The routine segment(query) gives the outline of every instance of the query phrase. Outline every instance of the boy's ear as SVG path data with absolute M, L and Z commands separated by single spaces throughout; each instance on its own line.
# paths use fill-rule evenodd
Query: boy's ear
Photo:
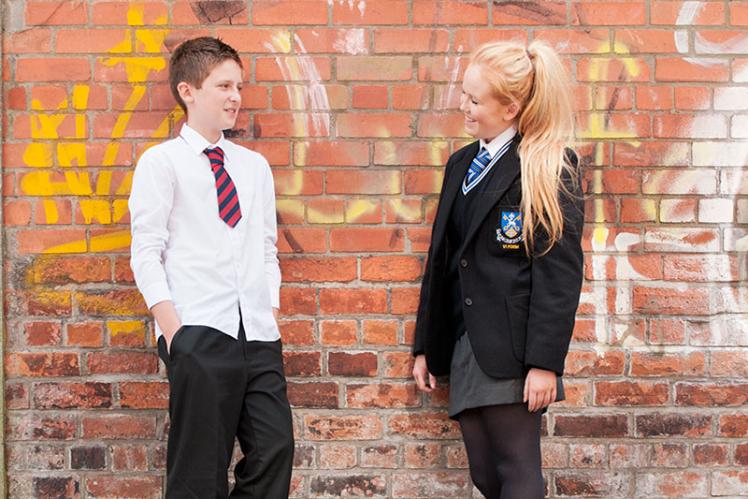
M 182 100 L 186 103 L 190 103 L 194 101 L 193 90 L 192 86 L 188 83 L 183 81 L 177 84 L 177 89 L 178 93 Z

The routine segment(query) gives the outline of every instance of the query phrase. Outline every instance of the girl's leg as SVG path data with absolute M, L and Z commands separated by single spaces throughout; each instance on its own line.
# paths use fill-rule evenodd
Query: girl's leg
M 529 413 L 525 404 L 513 404 L 482 407 L 464 411 L 459 418 L 465 442 L 473 480 L 487 499 L 540 499 L 544 497 L 544 487 L 541 470 L 540 439 L 541 412 Z

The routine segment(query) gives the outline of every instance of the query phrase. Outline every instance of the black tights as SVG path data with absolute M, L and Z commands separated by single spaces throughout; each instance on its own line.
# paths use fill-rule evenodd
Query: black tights
M 540 435 L 541 411 L 533 413 L 528 412 L 526 404 L 512 404 L 490 406 L 468 409 L 459 414 L 459 421 L 467 452 L 471 477 L 474 483 L 487 499 L 542 499 L 544 495 L 544 485 L 541 470 Z

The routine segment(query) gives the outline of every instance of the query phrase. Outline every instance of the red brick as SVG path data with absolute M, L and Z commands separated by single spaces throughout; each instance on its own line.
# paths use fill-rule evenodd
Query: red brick
M 471 493 L 470 483 L 466 474 L 460 470 L 452 470 L 448 471 L 430 471 L 417 473 L 412 471 L 393 474 L 392 497 L 398 498 L 431 497 L 432 493 L 440 497 L 469 497 Z
M 438 53 L 447 52 L 449 45 L 449 31 L 442 29 L 429 29 L 381 28 L 374 31 L 374 51 L 377 53 L 406 53 L 410 54 L 419 52 L 430 53 Z
M 351 257 L 343 257 L 341 258 L 287 258 L 281 259 L 281 269 L 284 282 L 348 282 L 354 280 L 357 275 L 357 263 L 355 258 Z
M 651 5 L 651 24 L 658 24 L 673 25 L 686 23 L 688 25 L 715 25 L 724 24 L 725 20 L 725 12 L 724 5 L 718 2 L 702 2 L 695 11 L 696 15 L 693 19 L 687 16 L 682 18 L 680 23 L 677 23 L 677 19 L 684 11 L 682 1 L 677 1 L 661 0 Z
M 415 385 L 411 383 L 403 384 L 379 383 L 381 384 L 350 384 L 346 386 L 346 403 L 348 408 L 395 408 L 416 407 L 420 406 L 420 397 L 416 391 Z
M 306 228 L 294 228 L 282 227 L 279 232 L 278 246 L 278 250 L 281 254 L 286 253 L 324 253 L 327 248 L 326 239 L 326 229 Z
M 96 323 L 91 322 L 87 323 L 69 323 L 67 326 L 66 345 L 85 347 L 99 347 L 103 345 L 103 327 L 101 323 Z
M 448 3 L 437 0 L 414 0 L 413 5 L 413 20 L 414 24 L 433 24 L 437 25 L 454 24 L 486 25 L 488 21 L 488 10 L 487 6 L 481 2 L 476 2 L 468 0 L 460 0 Z
M 579 471 L 573 470 L 564 472 L 555 476 L 555 490 L 558 495 L 563 496 L 620 497 L 624 497 L 629 494 L 630 480 L 627 474 L 621 472 L 583 471 Z
M 129 30 L 116 29 L 83 29 L 69 30 L 58 30 L 56 41 L 56 52 L 60 54 L 71 53 L 125 53 L 131 51 L 130 40 L 130 34 Z M 125 44 L 121 44 L 124 40 Z
M 38 383 L 34 385 L 34 406 L 39 409 L 61 409 L 84 408 L 108 408 L 112 406 L 112 385 L 108 383 L 96 382 L 74 383 Z
M 720 416 L 719 423 L 719 435 L 726 437 L 743 437 L 748 436 L 748 415 L 744 414 L 724 414 Z
M 331 79 L 331 60 L 326 57 L 317 57 L 307 56 L 304 67 L 299 70 L 290 71 L 288 68 L 298 68 L 298 62 L 296 56 L 276 56 L 274 57 L 262 58 L 258 57 L 255 62 L 255 80 L 258 82 L 301 82 L 312 81 L 316 83 L 320 81 L 326 81 Z
M 368 53 L 368 48 L 370 44 L 368 30 L 360 28 L 342 28 L 338 29 L 322 28 L 316 28 L 309 29 L 294 29 L 294 39 L 297 50 L 302 53 L 338 53 L 355 55 Z
M 355 289 L 335 289 L 325 288 L 320 290 L 320 309 L 322 313 L 345 314 L 370 313 L 382 313 L 386 312 L 387 303 L 386 290 L 382 289 L 367 289 L 363 288 Z
M 602 415 L 596 416 L 562 415 L 555 416 L 554 435 L 558 436 L 579 437 L 591 438 L 598 437 L 623 437 L 629 434 L 628 422 L 626 415 Z
M 675 401 L 677 405 L 694 406 L 739 406 L 748 402 L 748 385 L 735 383 L 731 384 L 699 383 L 679 383 L 675 385 Z
M 329 374 L 333 376 L 366 376 L 364 377 L 376 376 L 377 372 L 377 357 L 375 353 L 367 352 L 358 353 L 336 352 L 329 352 L 327 362 Z
M 597 54 L 609 52 L 611 47 L 609 31 L 605 29 L 587 29 L 583 30 L 555 29 L 544 29 L 538 32 L 535 38 L 549 43 L 555 50 L 562 54 Z
M 392 303 L 391 310 L 392 314 L 415 314 L 418 306 L 420 292 L 420 288 L 416 287 L 410 288 L 393 288 L 391 292 L 391 299 Z
M 326 174 L 326 190 L 328 194 L 397 194 L 401 192 L 401 185 L 402 181 L 400 172 L 394 171 L 375 170 L 369 171 L 332 170 L 328 170 Z
M 5 49 L 8 53 L 19 54 L 30 54 L 39 53 L 48 54 L 51 50 L 51 38 L 52 30 L 41 28 L 35 28 L 33 29 L 18 31 L 14 33 L 5 35 Z
M 128 13 L 132 7 L 127 3 L 116 1 L 102 1 L 92 5 L 92 13 L 91 15 L 93 24 L 97 26 L 102 25 L 117 25 L 128 26 Z M 143 25 L 157 25 L 168 17 L 168 7 L 158 2 L 144 2 L 139 5 L 143 6 L 141 13 Z
M 709 294 L 707 289 L 701 288 L 686 290 L 679 290 L 667 288 L 656 288 L 634 287 L 633 292 L 633 306 L 635 311 L 639 313 L 652 313 L 669 315 L 688 314 L 707 315 L 711 313 L 709 309 Z
M 284 352 L 284 365 L 286 375 L 290 377 L 297 376 L 307 377 L 308 376 L 319 376 L 321 372 L 320 352 L 287 352 Z
M 149 448 L 145 445 L 110 445 L 112 469 L 116 471 L 148 471 L 148 466 L 147 457 Z
M 286 0 L 282 1 L 270 0 L 259 0 L 252 3 L 252 20 L 253 24 L 262 25 L 280 25 L 282 26 L 304 24 L 327 24 L 327 7 L 328 3 L 324 0 Z
M 666 403 L 669 397 L 668 390 L 668 385 L 664 383 L 648 382 L 642 381 L 636 382 L 620 381 L 606 382 L 600 381 L 595 383 L 595 389 L 596 393 L 595 400 L 596 404 L 605 406 L 648 405 L 662 405 Z
M 319 467 L 325 469 L 347 469 L 355 467 L 356 463 L 357 447 L 350 445 L 342 445 L 334 444 L 332 445 L 324 444 L 319 446 Z M 324 488 L 330 493 L 329 487 L 332 486 L 330 478 L 326 478 Z M 316 481 L 312 483 L 312 490 L 317 492 L 318 482 Z M 345 490 L 349 489 L 348 483 Z M 337 486 L 333 484 L 333 489 Z
M 744 351 L 728 350 L 716 350 L 711 352 L 711 366 L 708 374 L 714 377 L 737 377 L 744 378 L 748 377 L 748 352 Z
M 398 252 L 404 250 L 403 229 L 375 228 L 353 228 L 340 228 L 331 229 L 330 236 L 330 246 L 332 251 L 341 252 Z
M 370 80 L 383 81 L 410 80 L 412 75 L 412 59 L 408 56 L 338 56 L 336 63 L 338 81 L 354 80 Z
M 72 257 L 50 256 L 41 256 L 36 258 L 27 270 L 27 276 L 30 282 L 37 284 L 56 284 L 61 285 L 73 283 L 87 283 L 111 281 L 111 268 L 110 259 L 106 257 Z
M 390 345 L 396 345 L 398 340 L 398 321 L 385 321 L 367 320 L 363 322 L 363 344 Z
M 26 298 L 26 308 L 29 315 L 55 316 L 59 317 L 71 315 L 72 309 L 72 298 L 70 293 L 66 291 L 53 291 L 41 290 L 36 292 L 29 292 Z
M 379 0 L 375 2 L 363 4 L 359 4 L 348 2 L 332 2 L 332 21 L 334 25 L 345 24 L 363 25 L 400 24 L 408 24 L 408 12 L 409 2 L 406 0 Z
M 22 440 L 20 441 L 35 440 L 70 440 L 78 437 L 78 421 L 77 416 L 65 415 L 51 415 L 19 413 L 14 414 L 10 413 L 8 420 L 8 426 L 6 430 L 7 439 L 11 441 Z
M 365 281 L 385 282 L 390 281 L 406 281 L 411 282 L 416 280 L 421 277 L 422 263 L 420 259 L 416 257 L 404 256 L 373 256 L 361 259 L 361 279 Z
M 551 0 L 540 3 L 535 3 L 519 2 L 502 4 L 500 8 L 493 8 L 493 21 L 494 25 L 561 25 L 566 24 L 566 2 L 562 0 Z
M 361 459 L 360 463 L 363 468 L 397 468 L 396 460 L 397 461 L 398 446 L 389 444 L 387 445 L 370 446 L 362 448 L 361 453 Z
M 583 25 L 641 25 L 645 24 L 646 8 L 644 1 L 630 2 L 581 1 L 575 1 L 572 7 L 572 23 Z
M 636 434 L 641 437 L 674 436 L 698 437 L 711 435 L 712 417 L 707 415 L 687 414 L 663 414 L 651 414 L 636 416 Z
M 357 343 L 357 322 L 352 320 L 333 320 L 329 321 L 320 321 L 320 340 L 323 345 L 332 346 L 351 345 Z
M 296 407 L 313 408 L 325 408 L 332 409 L 338 407 L 338 387 L 337 383 L 331 382 L 317 383 L 319 382 L 308 382 L 302 383 L 290 382 L 287 387 L 289 400 L 292 406 Z
M 705 358 L 704 354 L 700 352 L 696 352 L 688 354 L 665 354 L 653 353 L 633 352 L 631 355 L 631 376 L 662 376 L 673 377 L 686 376 L 690 377 L 703 375 L 705 370 Z
M 387 108 L 388 102 L 388 91 L 387 87 L 380 85 L 357 85 L 352 88 L 352 107 L 359 109 L 383 109 Z
M 305 415 L 303 419 L 305 439 L 313 441 L 348 440 L 371 440 L 381 438 L 383 426 L 380 417 L 375 415 L 350 415 L 336 416 L 314 415 Z
M 49 81 L 64 82 L 88 80 L 91 76 L 89 64 L 87 60 L 82 58 L 67 58 L 57 57 L 52 59 L 46 58 L 20 59 L 16 61 L 16 66 L 15 77 L 17 82 L 45 82 Z
M 396 137 L 408 137 L 412 135 L 411 126 L 411 115 L 404 113 L 357 113 L 350 112 L 338 115 L 336 124 L 338 137 L 375 137 L 379 138 Z
M 657 57 L 655 65 L 656 69 L 655 73 L 655 77 L 658 82 L 665 82 L 669 81 L 680 82 L 711 82 L 728 81 L 729 75 L 729 68 L 727 64 L 710 59 L 703 61 L 709 63 L 709 71 L 704 71 L 704 66 L 697 63 L 698 58 L 694 58 L 690 60 L 686 60 L 679 58 Z
M 445 164 L 449 155 L 449 147 L 447 142 L 439 141 L 430 141 L 426 142 L 410 140 L 406 142 L 379 142 L 375 143 L 374 159 L 374 164 L 392 166 L 440 166 Z M 409 176 L 417 172 L 406 171 L 406 189 Z M 438 192 L 441 182 L 436 182 L 435 192 Z
M 580 351 L 571 350 L 568 354 L 565 365 L 565 374 L 574 377 L 623 375 L 625 360 L 624 352 L 618 351 L 608 351 L 598 355 L 596 352 Z
M 147 352 L 113 352 L 97 352 L 88 354 L 88 369 L 90 374 L 142 374 L 140 375 L 155 374 L 158 372 L 158 359 L 155 353 Z
M 728 448 L 726 445 L 712 444 L 700 444 L 693 447 L 694 464 L 698 466 L 723 466 L 728 464 Z M 746 459 L 742 464 L 748 463 L 748 459 Z M 736 449 L 736 457 L 737 455 L 737 447 Z
M 311 166 L 367 166 L 369 163 L 369 147 L 367 143 L 363 141 L 326 141 L 322 142 L 310 141 L 299 142 L 294 145 L 294 162 L 296 165 Z
M 310 345 L 314 343 L 313 322 L 300 320 L 292 321 L 284 321 L 279 321 L 279 326 L 284 345 Z
M 146 315 L 147 309 L 138 290 L 134 289 L 127 290 L 115 290 L 102 293 L 97 292 L 85 293 L 76 293 L 76 300 L 80 311 L 87 314 L 94 315 L 123 315 L 127 316 L 136 315 Z
M 7 377 L 45 377 L 76 376 L 80 375 L 79 356 L 75 353 L 51 352 L 53 353 L 14 353 L 6 354 L 5 361 L 5 372 Z
M 59 322 L 31 322 L 24 324 L 24 336 L 26 345 L 33 346 L 38 346 L 59 345 L 61 337 L 61 328 Z
M 119 382 L 120 406 L 124 408 L 147 409 L 162 409 L 168 407 L 168 398 L 169 396 L 168 383 L 162 382 Z
M 285 287 L 281 289 L 280 297 L 281 299 L 281 310 L 284 315 L 293 315 L 300 314 L 311 315 L 316 312 L 316 303 L 315 290 L 308 288 L 293 288 Z
M 54 1 L 30 1 L 25 4 L 26 7 L 25 16 L 26 23 L 30 25 L 69 25 L 84 24 L 88 21 L 87 4 L 72 2 L 73 3 Z
M 18 231 L 16 235 L 19 253 L 33 254 L 46 252 L 50 250 L 61 253 L 82 253 L 86 251 L 86 232 L 82 229 L 67 229 L 39 230 Z
M 460 435 L 458 425 L 453 421 L 449 419 L 446 413 L 440 412 L 436 413 L 426 412 L 427 413 L 407 414 L 398 414 L 389 418 L 388 427 L 391 434 L 403 437 L 408 437 L 412 439 L 452 439 L 456 438 Z
M 121 496 L 128 497 L 152 498 L 155 499 L 161 497 L 162 493 L 162 477 L 158 476 L 139 476 L 117 477 L 113 476 L 103 477 L 88 477 L 86 483 L 86 489 L 93 495 L 99 497 Z

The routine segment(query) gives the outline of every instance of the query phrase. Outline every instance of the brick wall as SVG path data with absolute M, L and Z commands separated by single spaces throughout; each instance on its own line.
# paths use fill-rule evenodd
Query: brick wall
M 420 279 L 442 173 L 448 155 L 466 141 L 456 109 L 467 54 L 482 40 L 547 40 L 567 56 L 579 111 L 578 149 L 587 167 L 586 279 L 567 371 L 567 401 L 553 407 L 544 421 L 544 463 L 550 496 L 630 497 L 635 496 L 707 497 L 748 495 L 748 293 L 745 287 L 748 240 L 748 1 L 551 1 L 353 0 L 157 1 L 135 2 L 9 0 L 3 7 L 3 138 L 2 163 L 5 318 L 5 433 L 9 497 L 159 497 L 164 469 L 167 383 L 154 349 L 152 325 L 128 269 L 128 196 L 134 162 L 146 147 L 175 133 L 182 119 L 165 85 L 168 53 L 181 39 L 207 34 L 220 36 L 239 49 L 249 71 L 236 140 L 265 154 L 274 168 L 283 274 L 282 327 L 298 445 L 293 496 L 469 497 L 473 494 L 457 427 L 445 417 L 446 389 L 426 398 L 413 389 L 409 351 Z

